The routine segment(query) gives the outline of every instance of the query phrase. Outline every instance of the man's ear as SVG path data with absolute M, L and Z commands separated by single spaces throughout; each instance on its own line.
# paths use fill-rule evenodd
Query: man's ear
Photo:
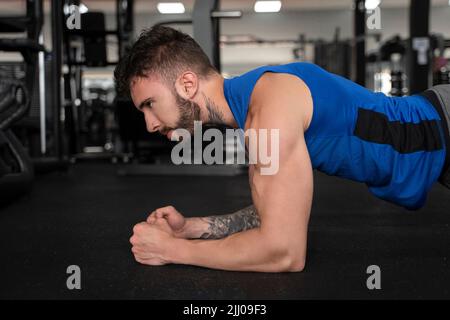
M 199 86 L 199 82 L 198 77 L 196 73 L 190 71 L 186 71 L 181 75 L 178 78 L 175 83 L 175 88 L 178 94 L 183 98 L 187 100 L 191 100 L 194 98 L 198 91 Z

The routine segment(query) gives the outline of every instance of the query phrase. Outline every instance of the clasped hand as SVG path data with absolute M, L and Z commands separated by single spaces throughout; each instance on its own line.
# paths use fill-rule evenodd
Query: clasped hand
M 157 209 L 150 214 L 145 222 L 137 223 L 133 229 L 133 234 L 130 239 L 132 246 L 131 250 L 137 262 L 148 265 L 158 266 L 173 263 L 172 258 L 177 248 L 174 244 L 174 240 L 178 238 L 184 238 L 186 219 L 173 206 L 169 206 Z

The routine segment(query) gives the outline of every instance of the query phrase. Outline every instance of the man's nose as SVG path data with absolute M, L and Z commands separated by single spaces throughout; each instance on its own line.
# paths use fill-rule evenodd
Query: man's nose
M 149 111 L 144 111 L 144 115 L 146 124 L 147 131 L 151 133 L 158 131 L 158 129 L 160 126 L 160 124 L 156 117 L 148 110 Z

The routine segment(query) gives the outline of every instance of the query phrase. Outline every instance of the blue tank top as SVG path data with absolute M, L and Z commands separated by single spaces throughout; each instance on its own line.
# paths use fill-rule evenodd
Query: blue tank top
M 438 112 L 426 98 L 420 95 L 405 97 L 390 97 L 380 93 L 375 93 L 349 80 L 326 71 L 312 63 L 293 63 L 284 65 L 260 67 L 242 75 L 231 79 L 225 79 L 224 90 L 225 97 L 240 128 L 244 129 L 250 98 L 256 82 L 265 72 L 284 73 L 297 76 L 305 83 L 311 92 L 313 104 L 313 116 L 309 127 L 304 134 L 313 168 L 328 174 L 365 183 L 373 194 L 378 197 L 409 209 L 418 209 L 424 205 L 428 191 L 440 176 L 446 156 L 444 132 Z

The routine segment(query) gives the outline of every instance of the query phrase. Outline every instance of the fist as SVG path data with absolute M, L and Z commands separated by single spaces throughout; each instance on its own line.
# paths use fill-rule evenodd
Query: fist
M 169 245 L 172 238 L 173 240 L 172 230 L 165 219 L 157 219 L 153 225 L 146 222 L 142 222 L 135 225 L 133 229 L 133 234 L 130 240 L 132 247 L 132 252 L 136 260 L 140 263 L 150 265 L 163 265 L 169 263 L 168 255 Z
M 186 218 L 172 206 L 168 206 L 159 208 L 152 212 L 147 219 L 147 223 L 151 225 L 155 224 L 159 219 L 165 219 L 172 232 L 175 237 L 184 238 L 185 229 L 186 223 Z

